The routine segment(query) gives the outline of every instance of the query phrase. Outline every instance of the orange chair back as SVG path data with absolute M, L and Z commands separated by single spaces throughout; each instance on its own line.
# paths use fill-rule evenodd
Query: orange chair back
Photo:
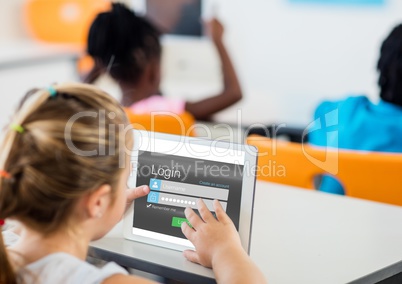
M 259 149 L 258 168 L 257 173 L 258 179 L 273 182 L 291 185 L 308 189 L 314 189 L 314 178 L 319 175 L 326 174 L 332 175 L 340 181 L 344 188 L 347 196 L 359 198 L 402 206 L 402 154 L 371 152 L 340 150 L 325 150 L 325 149 L 297 143 L 275 140 L 258 136 L 250 136 L 247 140 L 248 144 L 255 146 Z
M 156 114 L 158 115 L 150 114 L 133 114 L 130 110 L 126 109 L 126 113 L 128 117 L 130 122 L 135 129 L 166 133 L 171 134 L 187 136 L 196 136 L 194 127 L 195 121 L 194 117 L 190 114 L 186 112 L 180 115 L 172 114 Z
M 102 0 L 29 0 L 25 2 L 24 10 L 25 18 L 27 27 L 35 38 L 43 41 L 57 43 L 65 43 L 78 44 L 85 47 L 87 35 L 91 24 L 97 14 L 102 11 L 110 9 L 110 1 Z

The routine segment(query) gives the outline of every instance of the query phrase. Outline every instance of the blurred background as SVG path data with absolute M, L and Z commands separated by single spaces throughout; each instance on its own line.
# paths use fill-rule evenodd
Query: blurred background
M 215 116 L 216 121 L 233 123 L 238 120 L 238 109 L 242 110 L 242 122 L 247 123 L 284 123 L 302 126 L 308 124 L 317 103 L 326 98 L 341 98 L 353 94 L 366 94 L 375 101 L 378 95 L 376 66 L 380 44 L 393 26 L 402 21 L 402 1 L 397 0 L 215 0 L 206 0 L 201 3 L 201 12 L 205 18 L 216 16 L 225 24 L 226 31 L 225 40 L 236 66 L 244 91 L 244 101 Z M 4 124 L 16 103 L 29 87 L 45 87 L 51 83 L 79 80 L 79 71 L 85 69 L 85 62 L 76 63 L 85 53 L 83 44 L 50 44 L 34 31 L 32 24 L 41 19 L 49 25 L 58 24 L 56 18 L 72 23 L 80 19 L 90 22 L 95 16 L 85 10 L 86 5 L 104 5 L 103 0 L 62 1 L 56 0 L 1 0 L 0 5 L 0 89 L 2 100 L 0 107 L 0 124 Z M 168 35 L 163 38 L 163 89 L 166 95 L 196 99 L 220 88 L 220 68 L 213 45 L 204 36 Z M 151 5 L 153 18 L 160 19 L 160 11 L 167 11 L 168 7 L 158 8 L 158 1 L 148 4 L 143 0 L 121 0 L 141 13 L 147 5 Z M 105 77 L 99 85 L 118 98 L 119 90 Z M 57 2 L 64 2 L 52 13 L 43 13 Z M 85 29 L 78 37 L 85 39 Z M 164 21 L 169 22 L 168 16 Z

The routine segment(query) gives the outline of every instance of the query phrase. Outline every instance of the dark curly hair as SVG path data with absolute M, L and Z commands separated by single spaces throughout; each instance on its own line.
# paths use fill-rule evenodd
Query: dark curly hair
M 137 15 L 123 4 L 119 3 L 113 3 L 111 11 L 100 13 L 96 18 L 91 26 L 88 37 L 88 54 L 92 56 L 98 64 L 116 80 L 126 82 L 132 82 L 138 80 L 148 63 L 156 58 L 159 59 L 161 55 L 160 32 L 146 19 Z
M 380 96 L 383 100 L 397 105 L 402 106 L 402 24 L 398 24 L 392 31 L 382 44 L 380 56 L 377 67 L 379 73 L 379 81 L 378 83 L 381 90 Z

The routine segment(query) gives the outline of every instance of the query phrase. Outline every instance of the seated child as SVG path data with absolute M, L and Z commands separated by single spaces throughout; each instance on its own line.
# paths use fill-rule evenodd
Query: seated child
M 153 111 L 167 111 L 179 114 L 186 111 L 192 114 L 196 120 L 208 119 L 212 115 L 234 104 L 242 98 L 242 93 L 236 72 L 223 42 L 224 29 L 219 21 L 213 20 L 207 24 L 207 29 L 211 38 L 217 49 L 222 65 L 224 89 L 221 93 L 193 102 L 163 97 L 160 92 L 161 72 L 161 52 L 160 33 L 148 20 L 137 15 L 121 3 L 113 3 L 111 11 L 99 14 L 92 24 L 88 39 L 88 53 L 94 59 L 95 65 L 93 69 L 83 81 L 87 83 L 92 83 L 103 73 L 109 74 L 120 87 L 122 95 L 122 105 L 131 109 L 134 113 L 139 114 L 149 113 Z
M 124 129 L 129 130 L 127 119 L 117 101 L 95 87 L 81 84 L 65 84 L 35 91 L 28 96 L 14 116 L 11 124 L 5 131 L 0 153 L 0 219 L 16 220 L 21 225 L 18 240 L 6 248 L 0 233 L 0 283 L 151 283 L 147 279 L 127 275 L 124 269 L 112 262 L 101 268 L 97 268 L 85 262 L 89 243 L 104 236 L 121 218 L 130 197 L 125 196 L 126 184 L 130 169 L 127 151 L 132 145 L 132 135 L 127 135 Z M 218 202 L 214 203 L 217 219 L 208 210 L 201 199 L 198 203 L 200 218 L 190 207 L 184 212 L 195 229 L 183 223 L 182 230 L 185 235 L 196 246 L 196 251 L 187 251 L 183 254 L 191 261 L 213 268 L 218 283 L 265 283 L 263 276 L 242 248 L 235 227 Z
M 313 145 L 355 150 L 390 152 L 402 152 L 402 38 L 402 25 L 397 25 L 383 43 L 381 49 L 381 54 L 378 63 L 380 95 L 380 99 L 379 103 L 373 103 L 365 96 L 349 97 L 343 100 L 331 102 L 327 101 L 320 104 L 316 110 L 314 117 L 316 130 L 309 133 L 309 142 Z M 333 177 L 324 177 L 319 190 L 338 194 L 344 194 L 344 189 Z

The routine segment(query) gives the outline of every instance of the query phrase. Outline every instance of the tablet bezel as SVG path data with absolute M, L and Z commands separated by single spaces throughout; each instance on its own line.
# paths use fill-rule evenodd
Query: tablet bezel
M 221 141 L 201 139 L 201 138 L 187 137 L 147 131 L 133 130 L 134 144 L 133 151 L 130 156 L 132 162 L 138 162 L 138 158 L 139 146 L 141 142 L 141 137 L 147 137 L 147 139 L 154 139 L 170 141 L 181 143 L 190 143 L 196 145 L 215 147 L 219 142 L 219 145 L 226 145 L 228 149 L 244 151 L 245 155 L 244 164 L 245 166 L 244 171 L 248 167 L 249 172 L 243 176 L 239 223 L 239 233 L 242 245 L 246 252 L 250 253 L 250 245 L 252 224 L 254 201 L 255 186 L 256 178 L 255 172 L 257 164 L 257 157 L 258 153 L 257 149 L 253 146 Z M 189 241 L 187 245 L 181 245 L 152 238 L 140 236 L 133 233 L 134 206 L 134 201 L 124 215 L 123 228 L 123 234 L 125 238 L 131 240 L 181 251 L 194 248 Z M 137 181 L 137 167 L 132 170 L 131 185 L 135 185 Z

